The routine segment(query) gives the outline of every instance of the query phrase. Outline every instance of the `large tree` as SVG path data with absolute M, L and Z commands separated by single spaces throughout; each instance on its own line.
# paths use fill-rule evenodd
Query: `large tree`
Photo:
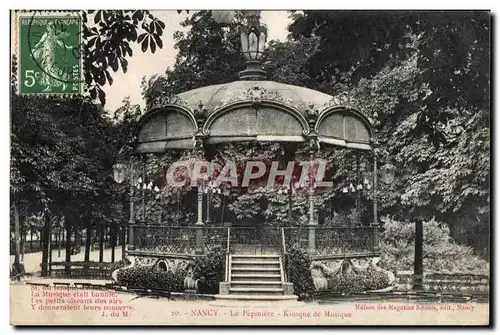
M 200 11 L 194 13 L 180 24 L 181 26 L 190 28 L 186 34 L 178 31 L 174 33 L 175 47 L 178 50 L 175 63 L 172 69 L 168 68 L 163 75 L 155 76 L 143 83 L 143 92 L 147 108 L 155 97 L 162 95 L 170 95 L 200 87 L 229 82 L 237 80 L 238 71 L 243 69 L 244 60 L 241 56 L 240 47 L 240 37 L 237 30 L 240 20 L 222 25 L 217 23 L 212 17 L 211 11 Z
M 335 93 L 337 87 L 356 85 L 362 79 L 370 79 L 389 65 L 415 55 L 419 71 L 418 78 L 413 84 L 426 89 L 420 89 L 419 101 L 422 107 L 418 115 L 418 125 L 421 130 L 431 135 L 431 140 L 435 143 L 447 141 L 439 125 L 453 117 L 446 108 L 454 108 L 460 112 L 464 110 L 477 111 L 489 111 L 491 15 L 485 11 L 443 11 L 439 12 L 413 11 L 304 11 L 303 15 L 295 12 L 294 20 L 288 29 L 294 38 L 315 36 L 320 38 L 319 50 L 309 61 L 306 68 L 309 75 L 316 79 L 320 89 L 328 93 Z

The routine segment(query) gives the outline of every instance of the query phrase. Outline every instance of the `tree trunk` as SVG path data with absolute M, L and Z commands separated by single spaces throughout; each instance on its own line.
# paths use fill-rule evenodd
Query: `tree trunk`
M 423 222 L 421 219 L 417 219 L 415 229 L 415 239 L 414 262 L 414 273 L 413 290 L 417 291 L 422 290 L 423 286 L 423 226 Z
M 33 227 L 30 227 L 30 251 L 33 252 Z
M 14 226 L 15 242 L 15 256 L 13 265 L 12 269 L 13 275 L 14 275 L 18 278 L 25 273 L 23 264 L 20 261 L 20 221 L 19 210 L 18 205 L 16 201 L 14 201 L 14 222 L 15 228 Z
M 71 273 L 71 268 L 69 264 L 71 261 L 71 238 L 72 218 L 69 217 L 71 216 L 65 216 L 66 218 L 65 222 L 66 230 L 65 258 L 65 262 L 68 263 L 65 267 L 65 272 L 68 277 Z
M 20 218 L 20 222 L 21 238 L 20 244 L 21 254 L 21 262 L 24 262 L 25 247 L 26 237 L 26 232 L 24 224 L 24 218 Z
M 41 276 L 43 277 L 48 275 L 49 263 L 50 244 L 51 236 L 51 226 L 52 222 L 50 213 L 46 212 L 44 215 L 44 225 L 42 237 L 42 263 Z
M 50 276 L 52 275 L 51 271 L 52 261 L 52 241 L 53 235 L 52 230 L 53 224 L 53 220 L 51 217 L 50 231 L 49 238 L 49 242 L 48 247 L 49 245 L 48 252 L 49 250 L 48 257 L 48 275 Z
M 20 217 L 18 207 L 16 203 L 14 203 L 14 221 L 15 225 L 14 230 L 15 253 L 14 264 L 17 264 L 16 265 L 20 263 Z
M 87 223 L 86 232 L 85 251 L 84 260 L 85 262 L 89 262 L 90 260 L 90 253 L 92 242 L 92 227 L 90 223 L 90 222 Z
M 114 223 L 111 230 L 110 229 L 111 247 L 111 262 L 114 263 L 115 261 L 115 255 L 116 237 L 116 226 Z
M 105 229 L 104 224 L 101 223 L 100 228 L 99 247 L 99 262 L 103 262 L 104 247 L 104 243 Z
M 121 229 L 121 236 L 122 256 L 122 260 L 124 260 L 126 255 L 126 226 L 123 225 Z

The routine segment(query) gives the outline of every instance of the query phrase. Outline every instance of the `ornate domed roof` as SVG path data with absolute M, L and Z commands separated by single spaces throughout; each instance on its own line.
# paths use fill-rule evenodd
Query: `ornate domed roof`
M 366 150 L 372 150 L 373 135 L 369 120 L 347 102 L 341 99 L 311 89 L 265 80 L 265 73 L 258 64 L 265 46 L 266 35 L 259 23 L 259 11 L 251 11 L 247 18 L 249 27 L 241 33 L 242 51 L 247 61 L 247 69 L 240 72 L 240 78 L 244 80 L 198 88 L 169 97 L 158 97 L 151 108 L 140 119 L 135 130 L 135 153 L 161 153 L 171 149 L 191 149 L 218 143 L 251 141 L 274 142 L 308 142 L 312 148 L 318 148 L 322 144 Z
M 272 81 L 235 81 L 229 83 L 198 88 L 177 95 L 182 101 L 193 109 L 197 109 L 200 101 L 210 114 L 218 108 L 229 103 L 244 100 L 258 99 L 282 102 L 303 112 L 308 109 L 310 104 L 314 104 L 317 107 L 321 107 L 330 102 L 334 97 L 321 92 L 302 87 L 284 84 Z
M 172 97 L 160 97 L 150 109 L 139 121 L 136 130 L 136 153 L 164 152 L 170 149 L 191 149 L 198 145 L 248 141 L 301 142 L 308 142 L 312 141 L 329 145 L 366 150 L 372 149 L 372 130 L 369 120 L 350 105 L 348 101 L 306 88 L 269 81 L 237 81 L 229 83 L 204 87 L 184 92 Z

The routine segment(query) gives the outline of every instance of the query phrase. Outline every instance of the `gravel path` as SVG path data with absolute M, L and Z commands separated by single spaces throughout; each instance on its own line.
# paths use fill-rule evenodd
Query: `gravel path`
M 42 260 L 42 252 L 36 252 L 34 253 L 25 254 L 23 262 L 26 271 L 30 273 L 40 271 L 40 264 Z M 60 257 L 58 257 L 58 250 L 52 250 L 52 262 L 61 261 L 65 261 L 65 250 L 62 249 L 60 253 Z M 80 253 L 71 256 L 72 261 L 84 261 L 84 247 L 82 247 Z M 99 250 L 94 250 L 90 252 L 90 261 L 99 261 Z M 111 262 L 111 248 L 104 250 L 104 262 Z M 116 248 L 115 249 L 115 261 L 121 260 L 122 255 L 122 251 L 121 246 Z M 15 256 L 11 255 L 10 258 L 10 265 L 12 265 Z

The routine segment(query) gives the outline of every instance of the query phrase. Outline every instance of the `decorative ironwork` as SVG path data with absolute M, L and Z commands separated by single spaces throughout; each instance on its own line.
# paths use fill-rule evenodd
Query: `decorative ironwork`
M 257 226 L 245 227 L 233 227 L 231 229 L 231 245 L 233 248 L 233 253 L 238 245 L 253 246 L 260 249 L 263 252 L 274 252 L 279 253 L 281 250 L 281 232 L 279 227 L 261 227 Z
M 146 251 L 159 253 L 184 254 L 194 255 L 196 245 L 195 234 L 196 227 L 192 226 L 187 227 L 152 225 L 134 225 L 134 242 L 136 251 Z M 316 227 L 316 255 L 337 255 L 370 252 L 375 252 L 374 237 L 374 227 Z M 273 252 L 280 253 L 283 247 L 282 242 L 283 238 L 280 227 L 247 226 L 243 227 L 233 226 L 231 230 L 230 242 L 234 252 L 234 248 L 242 245 L 251 246 L 264 252 Z M 225 250 L 227 242 L 227 227 L 217 227 L 203 226 L 204 242 L 203 251 L 206 253 L 217 248 Z M 307 251 L 308 245 L 308 237 L 309 227 L 283 227 L 286 244 L 286 248 L 297 247 Z
M 227 243 L 227 237 L 228 231 L 226 227 L 210 227 L 204 226 L 204 249 L 205 253 L 209 252 L 216 249 L 225 250 Z
M 315 227 L 316 247 L 316 255 L 320 255 L 324 256 L 372 252 L 376 251 L 374 243 L 374 227 Z M 302 249 L 307 250 L 308 246 L 308 233 L 309 227 L 284 227 L 285 231 L 287 248 L 294 246 Z
M 215 110 L 223 106 L 233 103 L 243 101 L 251 101 L 256 103 L 263 101 L 273 101 L 282 103 L 287 104 L 292 104 L 294 100 L 285 98 L 276 91 L 270 90 L 257 85 L 245 89 L 236 92 L 227 98 L 221 100 L 221 104 L 215 107 Z
M 162 253 L 187 254 L 194 254 L 195 250 L 195 227 L 180 227 L 153 225 L 135 225 L 134 243 L 136 251 L 146 251 Z
M 135 251 L 145 251 L 158 253 L 183 254 L 187 254 L 191 255 L 195 253 L 196 242 L 195 237 L 196 227 L 192 226 L 188 227 L 153 225 L 135 225 L 134 244 L 135 242 Z M 225 249 L 227 239 L 227 228 L 223 227 L 203 227 L 204 233 L 204 254 L 217 248 Z

